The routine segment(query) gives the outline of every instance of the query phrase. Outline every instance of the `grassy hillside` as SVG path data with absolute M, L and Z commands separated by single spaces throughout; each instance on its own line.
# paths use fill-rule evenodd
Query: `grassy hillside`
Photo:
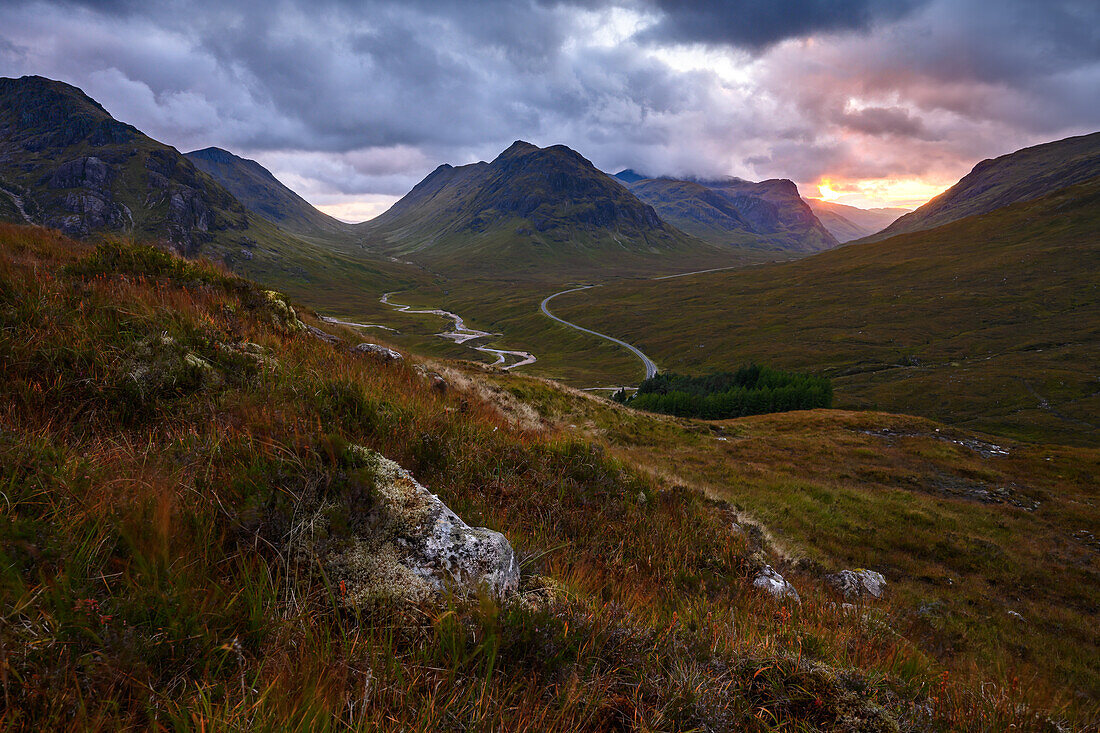
M 114 244 L 93 249 L 42 230 L 2 225 L 0 231 L 0 504 L 0 645 L 3 671 L 0 722 L 12 729 L 102 728 L 232 729 L 797 730 L 873 731 L 1051 729 L 1052 722 L 1028 703 L 1057 704 L 1034 689 L 957 679 L 891 627 L 890 601 L 850 614 L 794 569 L 803 603 L 778 603 L 751 586 L 754 569 L 774 558 L 767 546 L 730 528 L 731 508 L 625 465 L 571 429 L 556 427 L 476 377 L 447 373 L 452 386 L 440 391 L 409 365 L 383 365 L 308 336 L 281 300 L 208 264 L 182 262 L 151 249 Z M 468 521 L 502 530 L 522 557 L 523 595 L 511 602 L 446 600 L 418 607 L 354 606 L 282 537 L 303 497 L 318 493 L 350 511 L 358 477 L 345 461 L 349 442 L 375 449 L 409 469 Z
M 898 236 L 882 242 L 852 245 L 796 262 L 665 280 L 626 283 L 571 294 L 556 300 L 558 315 L 633 342 L 665 368 L 700 373 L 754 361 L 776 367 L 818 372 L 833 379 L 838 405 L 923 415 L 990 432 L 1032 440 L 1097 444 L 1100 433 L 1100 374 L 1100 178 L 1036 201 L 1012 206 L 926 232 Z
M 1093 134 L 1068 138 L 1020 150 L 1010 154 L 978 163 L 970 173 L 949 189 L 914 211 L 904 216 L 870 239 L 879 240 L 898 234 L 929 229 L 970 216 L 983 214 L 1014 203 L 1036 199 L 1068 186 L 1084 182 L 1100 175 L 1100 131 Z
M 896 610 L 888 623 L 951 666 L 952 673 L 973 679 L 996 675 L 1035 688 L 1069 688 L 1067 699 L 1095 701 L 1100 690 L 1100 635 L 1091 620 L 1100 601 L 1100 570 L 1095 561 L 1096 541 L 1089 527 L 1098 523 L 1100 453 L 1097 449 L 1038 447 L 986 439 L 920 418 L 872 412 L 816 410 L 708 422 L 661 417 L 562 390 L 549 383 L 512 376 L 495 378 L 500 388 L 536 407 L 541 418 L 555 424 L 575 426 L 607 445 L 609 452 L 661 479 L 698 490 L 735 506 L 743 525 L 758 523 L 795 566 L 817 576 L 845 567 L 868 567 L 888 577 Z

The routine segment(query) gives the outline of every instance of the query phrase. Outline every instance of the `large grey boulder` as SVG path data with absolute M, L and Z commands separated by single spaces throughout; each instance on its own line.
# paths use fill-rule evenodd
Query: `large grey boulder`
M 776 598 L 781 600 L 789 598 L 800 602 L 800 598 L 795 588 L 779 573 L 769 565 L 765 565 L 763 569 L 759 572 L 753 582 L 754 586 L 767 592 Z
M 349 605 L 361 605 L 381 600 L 421 603 L 436 599 L 449 591 L 461 596 L 468 596 L 483 588 L 500 599 L 512 595 L 518 588 L 520 572 L 513 548 L 502 534 L 486 528 L 469 526 L 437 497 L 420 484 L 398 464 L 364 448 L 353 446 L 358 458 L 374 475 L 373 505 L 368 526 L 362 526 L 350 537 L 314 544 L 329 577 Z M 312 535 L 306 542 L 329 536 L 328 527 L 335 507 L 322 505 L 307 525 Z
M 875 571 L 863 569 L 843 570 L 839 572 L 825 577 L 826 583 L 848 601 L 869 597 L 881 598 L 885 592 L 886 581 L 883 575 Z

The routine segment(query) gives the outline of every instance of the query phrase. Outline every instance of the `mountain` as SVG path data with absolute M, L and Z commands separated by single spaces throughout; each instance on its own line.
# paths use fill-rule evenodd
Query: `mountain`
M 1036 199 L 1057 190 L 1100 176 L 1100 131 L 1088 135 L 1073 137 L 1023 149 L 1007 155 L 978 163 L 971 172 L 946 191 L 869 239 L 880 240 L 897 234 L 929 229 L 973 215 L 983 214 L 1013 203 Z
M 298 215 L 288 226 L 312 221 L 317 227 L 294 234 L 253 213 L 219 182 L 178 151 L 113 118 L 102 106 L 72 85 L 35 76 L 16 79 L 0 78 L 0 220 L 45 225 L 77 239 L 113 235 L 158 243 L 187 256 L 202 255 L 274 287 L 282 288 L 318 307 L 351 309 L 364 314 L 377 305 L 377 293 L 424 279 L 427 275 L 372 252 L 355 233 L 325 231 L 327 216 L 288 206 L 298 200 L 274 179 L 267 179 L 244 161 L 225 164 L 228 168 L 248 171 L 270 196 L 248 195 L 251 205 L 263 201 L 288 204 L 283 210 Z M 217 155 L 204 154 L 204 165 Z
M 347 233 L 352 227 L 319 211 L 300 196 L 280 182 L 272 173 L 255 161 L 243 158 L 221 148 L 211 147 L 186 153 L 185 157 L 216 180 L 252 212 L 287 230 L 305 234 L 334 234 Z
M 1037 441 L 1100 445 L 1100 404 L 1096 366 L 1100 361 L 1100 183 L 1099 177 L 1032 201 L 1022 202 L 926 231 L 908 233 L 877 242 L 858 242 L 793 262 L 658 281 L 614 284 L 556 299 L 554 314 L 634 344 L 667 370 L 702 374 L 750 362 L 833 377 L 838 407 L 874 408 L 925 416 L 992 433 Z
M 803 199 L 821 222 L 839 242 L 843 243 L 871 235 L 880 231 L 904 214 L 908 213 L 910 209 L 896 207 L 884 208 L 863 209 L 820 199 L 807 198 Z
M 717 245 L 807 253 L 837 247 L 838 241 L 822 224 L 800 195 L 794 182 L 783 179 L 772 179 L 756 183 L 732 177 L 718 180 L 677 179 L 668 177 L 646 178 L 629 169 L 615 176 L 641 200 L 651 205 L 664 220 L 683 231 Z
M 167 241 L 183 253 L 194 254 L 221 233 L 244 242 L 249 225 L 247 211 L 230 193 L 175 150 L 148 137 L 130 125 L 115 120 L 103 107 L 75 87 L 35 75 L 18 79 L 0 78 L 0 181 L 7 217 L 57 228 L 69 236 L 83 236 L 103 231 Z
M 578 153 L 563 145 L 541 148 L 519 140 L 492 161 L 461 166 L 441 165 L 383 214 L 359 227 L 385 252 L 424 261 L 436 268 L 484 273 L 566 271 L 576 267 L 623 270 L 674 267 L 687 262 L 701 265 L 730 262 L 730 254 L 684 234 L 661 220 L 653 208 L 640 201 L 620 183 L 599 170 Z

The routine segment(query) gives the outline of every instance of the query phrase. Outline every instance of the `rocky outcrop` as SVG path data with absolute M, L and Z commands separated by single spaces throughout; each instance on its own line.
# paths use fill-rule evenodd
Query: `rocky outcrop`
M 112 171 L 105 162 L 94 156 L 88 156 L 73 160 L 63 164 L 57 168 L 49 179 L 48 186 L 54 189 L 62 189 L 83 187 L 101 191 L 108 188 L 113 178 Z
M 85 156 L 62 163 L 43 182 L 54 202 L 53 211 L 45 218 L 45 224 L 59 229 L 68 236 L 82 237 L 100 229 L 124 230 L 133 226 L 128 209 L 114 200 L 113 185 L 115 176 L 109 164 L 96 156 Z
M 352 351 L 379 359 L 386 362 L 399 362 L 403 361 L 403 356 L 398 352 L 392 349 L 376 344 L 363 342 L 352 348 Z
M 380 601 L 422 603 L 435 600 L 448 592 L 467 597 L 483 589 L 500 599 L 514 594 L 519 587 L 519 565 L 511 545 L 502 534 L 485 528 L 468 526 L 438 498 L 394 462 L 362 447 L 351 447 L 359 463 L 370 471 L 373 477 L 369 511 L 354 526 L 350 536 L 333 532 L 345 508 L 323 503 L 305 525 L 310 531 L 302 539 L 302 547 L 316 556 L 346 604 L 356 606 Z
M 773 569 L 770 565 L 766 565 L 757 575 L 753 582 L 754 586 L 767 592 L 777 599 L 783 600 L 789 598 L 800 603 L 800 597 L 795 588 L 779 573 Z
M 881 598 L 885 592 L 886 581 L 883 575 L 875 571 L 863 569 L 845 570 L 825 577 L 827 585 L 841 595 L 848 601 L 858 600 L 868 598 Z

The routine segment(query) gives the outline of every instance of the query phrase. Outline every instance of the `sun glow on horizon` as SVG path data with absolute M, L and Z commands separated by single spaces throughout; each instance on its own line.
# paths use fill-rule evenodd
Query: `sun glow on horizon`
M 823 179 L 823 181 L 817 185 L 819 193 L 819 198 L 826 201 L 832 201 L 841 197 L 841 193 L 832 189 L 830 179 Z
M 898 178 L 863 179 L 847 180 L 834 177 L 823 177 L 816 182 L 806 185 L 808 190 L 818 189 L 820 200 L 866 209 L 894 207 L 912 209 L 922 205 L 948 188 L 955 181 L 927 181 L 918 179 Z

